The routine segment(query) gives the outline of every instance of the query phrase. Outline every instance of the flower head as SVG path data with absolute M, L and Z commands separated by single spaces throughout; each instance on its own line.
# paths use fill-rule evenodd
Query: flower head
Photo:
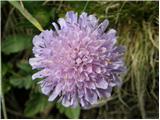
M 112 89 L 112 87 L 121 85 L 121 81 L 119 78 L 119 74 L 125 70 L 123 59 L 124 47 L 115 45 L 116 41 L 116 32 L 114 29 L 110 29 L 107 33 L 104 32 L 109 24 L 108 20 L 104 20 L 101 24 L 98 24 L 98 19 L 93 15 L 89 15 L 83 12 L 78 19 L 77 13 L 71 11 L 66 14 L 65 18 L 59 18 L 58 21 L 60 27 L 55 23 L 53 23 L 55 30 L 47 30 L 43 31 L 40 35 L 36 35 L 33 39 L 33 52 L 35 56 L 34 58 L 30 58 L 29 62 L 33 69 L 42 69 L 31 77 L 34 79 L 39 78 L 44 78 L 40 83 L 42 93 L 49 96 L 49 101 L 53 101 L 57 98 L 64 106 L 69 107 L 75 107 L 79 105 L 84 108 L 87 108 L 97 103 L 98 100 L 110 97 Z

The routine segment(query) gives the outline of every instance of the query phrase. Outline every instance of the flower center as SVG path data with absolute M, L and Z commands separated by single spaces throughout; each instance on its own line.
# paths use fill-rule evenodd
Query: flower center
M 81 58 L 78 57 L 75 62 L 76 65 L 80 65 L 83 61 L 82 62 Z

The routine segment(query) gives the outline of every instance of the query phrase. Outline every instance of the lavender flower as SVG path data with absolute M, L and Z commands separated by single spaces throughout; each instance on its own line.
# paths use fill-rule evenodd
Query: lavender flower
M 29 62 L 33 69 L 42 69 L 33 75 L 31 79 L 41 78 L 45 78 L 40 83 L 42 93 L 49 96 L 49 101 L 54 101 L 57 97 L 63 105 L 67 107 L 76 107 L 79 105 L 84 108 L 88 108 L 97 103 L 99 100 L 107 98 L 111 96 L 112 87 L 121 85 L 121 81 L 119 78 L 119 74 L 125 71 L 123 60 L 124 47 L 115 45 L 116 41 L 116 32 L 114 29 L 110 29 L 108 32 L 104 33 L 109 23 L 108 20 L 104 20 L 101 24 L 98 24 L 98 19 L 93 15 L 88 15 L 84 11 L 78 18 L 77 13 L 71 11 L 66 13 L 65 19 L 59 17 L 58 21 L 60 28 L 57 24 L 53 22 L 55 30 L 47 30 L 43 31 L 40 35 L 36 35 L 33 39 L 33 45 L 34 43 L 33 52 L 36 58 L 30 58 Z

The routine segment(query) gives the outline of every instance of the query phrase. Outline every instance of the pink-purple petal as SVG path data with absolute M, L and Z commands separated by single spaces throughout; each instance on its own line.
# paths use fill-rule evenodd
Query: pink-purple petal
M 106 18 L 102 23 L 98 23 L 98 18 L 94 15 L 88 15 L 85 11 L 78 17 L 77 13 L 73 11 L 66 12 L 65 18 L 59 18 L 57 22 L 52 22 L 54 30 L 45 30 L 38 35 L 33 38 L 33 49 L 34 59 L 33 57 L 29 59 L 29 63 L 32 67 L 32 69 L 40 69 L 40 71 L 32 75 L 32 79 L 43 78 L 39 83 L 42 93 L 49 96 L 49 101 L 53 101 L 59 99 L 58 101 L 62 103 L 66 107 L 72 107 L 74 108 L 80 105 L 83 108 L 87 109 L 96 104 L 100 100 L 111 96 L 112 88 L 115 86 L 121 87 L 122 81 L 119 76 L 122 73 L 126 71 L 126 66 L 125 68 L 123 57 L 125 50 L 123 46 L 116 45 L 116 30 L 112 29 L 105 33 L 106 29 L 110 23 Z

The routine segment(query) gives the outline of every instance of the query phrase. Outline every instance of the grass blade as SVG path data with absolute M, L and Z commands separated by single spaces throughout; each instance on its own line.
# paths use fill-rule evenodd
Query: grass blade
M 24 8 L 22 7 L 18 1 L 10 1 L 8 2 L 21 12 L 21 14 L 31 22 L 35 27 L 41 31 L 43 31 L 43 29 L 39 22 Z

